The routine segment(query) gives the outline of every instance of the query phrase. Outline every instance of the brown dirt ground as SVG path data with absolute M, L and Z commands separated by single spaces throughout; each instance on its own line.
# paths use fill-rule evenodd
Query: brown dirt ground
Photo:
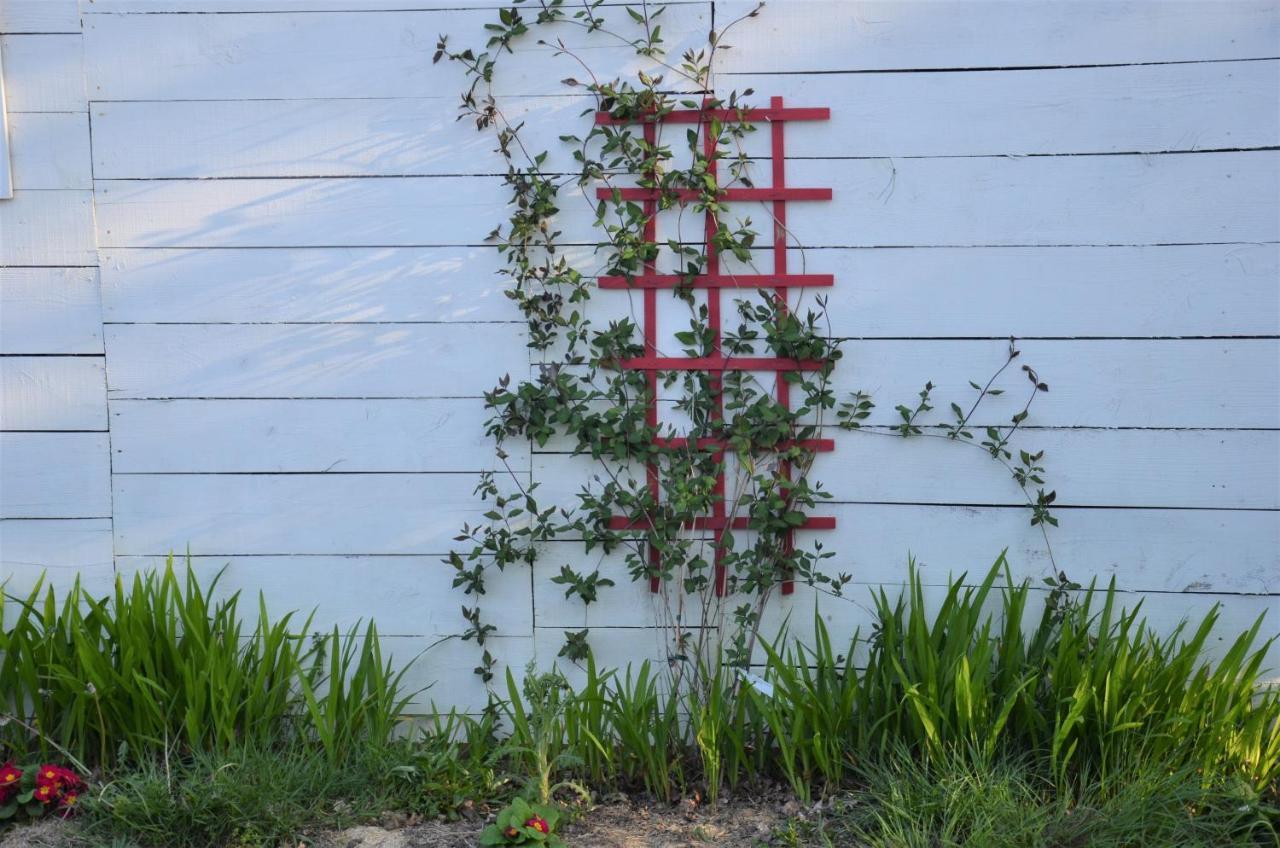
M 781 825 L 804 812 L 795 801 L 772 797 L 754 797 L 723 802 L 713 808 L 688 802 L 677 806 L 636 802 L 618 797 L 592 807 L 564 828 L 563 835 L 569 848 L 735 848 L 764 848 L 776 844 L 774 834 Z M 473 848 L 486 821 L 479 817 L 470 821 L 412 823 L 400 828 L 364 827 L 321 836 L 314 844 L 316 848 Z
M 714 807 L 690 801 L 677 805 L 662 804 L 617 797 L 609 798 L 585 810 L 564 828 L 563 835 L 569 848 L 766 848 L 780 844 L 774 838 L 775 831 L 791 818 L 805 817 L 807 811 L 781 791 L 771 791 L 723 801 Z M 314 839 L 279 848 L 474 848 L 489 817 L 480 814 L 455 822 L 417 821 L 401 816 L 388 816 L 381 826 L 361 826 L 338 832 L 320 833 Z M 0 848 L 84 848 L 84 840 L 76 838 L 75 826 L 62 821 L 48 820 L 0 832 Z

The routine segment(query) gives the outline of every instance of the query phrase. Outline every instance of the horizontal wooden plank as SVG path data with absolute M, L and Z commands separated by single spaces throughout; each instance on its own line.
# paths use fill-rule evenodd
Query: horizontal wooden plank
M 0 354 L 37 353 L 102 353 L 101 308 L 96 268 L 0 268 Z
M 76 34 L 35 35 L 0 35 L 0 51 L 4 58 L 7 106 L 9 112 L 86 112 L 87 108 L 81 34 Z
M 428 246 L 479 244 L 504 217 L 505 193 L 498 178 L 443 177 L 374 179 L 192 181 L 97 181 L 98 239 L 102 247 Z
M 92 189 L 88 115 L 82 112 L 66 113 L 15 113 L 9 114 L 12 171 L 15 189 Z
M 295 624 L 299 624 L 313 611 L 312 632 L 330 631 L 335 625 L 344 631 L 358 623 L 367 624 L 372 618 L 383 636 L 458 636 L 467 627 L 458 606 L 473 601 L 451 586 L 455 571 L 436 556 L 327 557 L 323 556 L 258 557 L 192 557 L 190 562 L 198 577 L 206 583 L 219 573 L 217 597 L 225 597 L 241 591 L 246 615 L 256 621 L 256 598 L 260 592 L 272 617 L 296 610 Z M 481 603 L 490 609 L 502 611 L 502 636 L 531 635 L 533 610 L 527 571 L 515 567 L 502 571 L 491 569 Z M 125 556 L 118 559 L 117 568 L 126 578 L 136 572 L 164 566 L 162 558 Z M 181 558 L 176 558 L 179 569 L 186 566 Z
M 798 75 L 724 78 L 739 88 L 753 87 L 759 96 L 783 92 L 792 103 L 830 106 L 831 121 L 788 124 L 786 149 L 790 157 L 882 157 L 1096 153 L 1237 148 L 1280 144 L 1280 114 L 1271 106 L 1280 95 L 1279 61 L 968 74 Z M 369 100 L 150 101 L 94 104 L 94 166 L 98 178 L 276 177 L 467 174 L 502 169 L 493 135 L 453 119 L 455 96 Z M 594 103 L 587 96 L 511 97 L 501 106 L 509 121 L 523 123 L 522 138 L 526 149 L 552 151 L 551 162 L 571 170 L 570 147 L 558 139 L 577 122 L 584 136 L 590 123 L 580 114 Z M 743 147 L 751 155 L 770 156 L 769 133 L 748 134 Z
M 115 401 L 111 415 L 115 472 L 273 472 L 479 471 L 502 468 L 484 426 L 490 415 L 479 398 L 427 400 L 335 400 Z M 529 468 L 528 443 L 513 440 L 505 446 L 512 468 Z
M 1274 60 L 1173 65 L 1143 65 L 977 73 L 940 73 L 814 74 L 720 76 L 720 88 L 755 89 L 750 101 L 781 94 L 789 104 L 830 106 L 831 120 L 787 124 L 785 149 L 790 157 L 894 157 L 964 155 L 1021 155 L 1175 151 L 1273 146 L 1280 140 L 1280 111 L 1273 107 L 1280 94 L 1280 63 Z M 767 131 L 747 135 L 745 150 L 753 155 L 769 155 L 770 139 Z
M 3 484 L 0 488 L 0 518 L 103 518 L 111 515 L 111 504 L 108 436 L 104 433 L 0 433 L 0 464 L 3 468 Z
M 52 520 L 10 519 L 0 520 L 0 582 L 5 593 L 20 597 L 27 596 L 43 576 L 45 585 L 60 589 L 70 586 L 78 578 L 86 589 L 96 597 L 104 596 L 109 590 L 114 577 L 111 521 L 107 518 L 92 519 Z
M 92 195 L 91 191 L 71 190 L 59 191 L 17 190 L 12 198 L 0 204 L 0 266 L 83 266 L 96 264 Z
M 1061 4 L 1043 0 L 1014 4 L 992 0 L 931 4 L 927 7 L 888 1 L 833 4 L 824 0 L 789 0 L 740 25 L 724 40 L 734 46 L 720 57 L 720 73 L 940 68 L 974 68 L 1189 61 L 1274 57 L 1280 22 L 1274 5 L 1263 0 L 1213 3 L 1136 3 L 1119 5 L 1099 0 Z M 722 0 L 716 4 L 716 23 L 734 20 L 754 7 L 752 0 Z
M 803 245 L 844 247 L 906 245 L 952 246 L 1270 242 L 1280 240 L 1280 224 L 1274 213 L 1274 198 L 1280 189 L 1280 153 L 1267 152 L 1085 157 L 796 161 L 787 178 L 796 185 L 833 186 L 833 202 L 793 203 L 788 223 Z M 495 177 L 431 177 L 378 179 L 181 181 L 97 181 L 99 241 L 104 247 L 407 246 L 478 244 L 504 216 L 507 194 Z M 594 205 L 574 201 L 574 189 L 565 195 L 555 225 L 563 230 L 566 242 L 593 243 L 599 238 L 592 227 Z M 699 238 L 701 223 L 674 210 L 658 225 L 661 237 Z M 731 217 L 769 220 L 760 203 L 734 204 Z
M 1004 425 L 1026 404 L 1032 386 L 1020 366 L 1030 366 L 1050 388 L 1036 396 L 1026 424 L 1033 427 L 1172 428 L 1280 427 L 1280 341 L 1273 339 L 1024 339 L 1016 342 L 1021 356 L 991 385 L 1005 394 L 986 398 L 970 423 L 979 426 Z M 875 406 L 865 423 L 887 425 L 902 423 L 896 407 L 902 403 L 913 409 L 926 382 L 935 384 L 930 398 L 935 411 L 921 414 L 918 423 L 928 425 L 954 423 L 951 402 L 967 411 L 977 396 L 969 381 L 984 385 L 1007 360 L 1007 340 L 939 339 L 855 339 L 842 341 L 842 353 L 827 387 L 844 403 L 855 390 L 870 394 Z M 773 393 L 775 380 L 771 373 L 752 373 L 756 392 Z M 660 422 L 683 431 L 688 420 L 663 408 L 660 412 Z M 659 389 L 659 400 L 676 401 L 684 395 L 680 384 Z M 571 443 L 548 444 L 549 450 L 570 450 Z M 665 322 L 673 330 L 689 323 Z
M 465 522 L 478 523 L 488 506 L 473 493 L 478 477 L 473 474 L 308 474 L 300 475 L 118 475 L 113 479 L 117 554 L 153 556 L 186 551 L 205 557 L 245 554 L 444 554 L 457 545 L 453 540 Z
M 838 518 L 836 530 L 802 533 L 797 541 L 806 549 L 816 541 L 835 556 L 822 562 L 822 570 L 829 575 L 849 574 L 853 581 L 845 590 L 846 597 L 864 599 L 870 586 L 902 584 L 906 580 L 908 559 L 914 557 L 926 585 L 939 586 L 960 575 L 983 576 L 1002 549 L 1006 549 L 1013 579 L 1037 584 L 1060 570 L 1084 585 L 1095 579 L 1104 586 L 1113 576 L 1122 590 L 1149 593 L 1280 594 L 1280 568 L 1276 568 L 1276 542 L 1280 540 L 1280 517 L 1276 513 L 1082 509 L 1062 513 L 1062 525 L 1050 531 L 1051 549 L 1022 511 L 984 508 L 833 504 L 824 511 Z M 631 581 L 623 552 L 584 551 L 581 543 L 562 541 L 545 546 L 533 580 L 538 627 L 574 629 L 585 627 L 647 627 L 663 621 L 695 627 L 704 620 L 699 598 L 681 594 L 673 584 L 663 584 L 660 594 L 650 593 L 647 581 Z M 599 601 L 587 606 L 550 581 L 566 563 L 585 575 L 597 570 L 617 585 L 600 590 Z M 799 597 L 775 598 L 774 605 L 792 611 L 793 621 L 802 627 L 810 623 L 815 593 L 800 586 Z
M 493 321 L 520 320 L 519 310 L 504 296 L 505 279 L 497 276 L 501 266 L 495 249 L 488 247 L 465 248 L 355 248 L 313 249 L 145 250 L 119 249 L 102 251 L 103 312 L 108 322 L 268 322 Z
M 104 359 L 96 357 L 7 357 L 0 357 L 0 430 L 107 430 L 107 419 Z
M 431 60 L 440 33 L 451 34 L 456 45 L 476 45 L 488 38 L 482 26 L 496 18 L 494 10 L 452 9 L 432 11 L 206 15 L 138 15 L 88 14 L 84 22 L 86 59 L 92 100 L 206 99 L 417 96 L 434 89 L 461 90 L 466 85 L 459 67 L 447 62 L 433 67 Z M 541 94 L 564 92 L 560 80 L 581 69 L 569 56 L 555 56 L 553 48 L 537 46 L 538 37 L 552 43 L 559 38 L 580 51 L 602 80 L 643 69 L 662 74 L 662 65 L 637 59 L 633 49 L 606 35 L 585 36 L 578 25 L 564 23 L 545 28 L 516 46 L 517 59 L 494 82 L 500 93 Z M 711 3 L 671 6 L 663 16 L 662 39 L 673 57 L 704 42 L 711 23 Z M 613 14 L 628 39 L 644 32 L 619 9 Z M 672 73 L 672 85 L 679 85 L 678 75 Z
M 6 0 L 5 4 L 0 4 L 0 34 L 27 33 L 80 33 L 80 22 L 77 0 Z
M 791 204 L 787 225 L 804 245 L 1148 244 L 1152 243 L 1265 242 L 1280 240 L 1280 222 L 1275 213 L 1275 198 L 1280 192 L 1280 152 L 1262 152 L 1149 156 L 933 159 L 825 162 L 807 159 L 788 166 L 789 184 L 833 187 L 833 202 Z M 769 220 L 760 204 L 740 204 L 734 212 L 760 220 Z M 1212 210 L 1230 210 L 1225 216 Z
M 1280 431 L 1128 430 L 1039 430 L 1026 433 L 1018 446 L 1044 453 L 1046 488 L 1057 490 L 1060 505 L 1232 509 L 1280 509 L 1275 473 L 1280 464 Z M 993 462 L 980 446 L 952 443 L 944 437 L 925 437 L 913 442 L 885 432 L 841 432 L 835 433 L 836 449 L 817 458 L 811 478 L 822 483 L 836 502 L 869 502 L 994 505 L 1025 505 L 1023 494 L 1004 468 Z M 543 483 L 543 498 L 577 504 L 576 492 L 602 473 L 599 465 L 588 457 L 540 454 L 534 457 L 534 478 Z M 737 490 L 736 471 L 730 467 L 729 497 Z M 643 487 L 643 473 L 631 472 L 629 478 Z M 598 480 L 590 484 L 598 492 Z
M 1021 355 L 994 385 L 1005 390 L 1004 396 L 986 399 L 975 420 L 1002 425 L 1021 409 L 1032 386 L 1020 366 L 1031 366 L 1050 388 L 1035 399 L 1027 424 L 1035 426 L 1166 427 L 1279 427 L 1280 417 L 1280 342 L 1273 339 L 1185 340 L 1032 340 L 1017 342 Z M 967 410 L 977 395 L 968 382 L 984 384 L 1006 360 L 1007 341 L 851 340 L 842 345 L 844 355 L 833 374 L 833 384 L 842 400 L 857 389 L 870 393 L 878 405 L 868 423 L 900 423 L 895 405 L 917 401 L 916 394 L 927 380 L 934 382 L 934 413 L 920 417 L 924 423 L 953 422 L 949 404 L 954 401 Z
M 112 398 L 275 397 L 478 397 L 506 372 L 525 372 L 528 360 L 523 327 L 509 324 L 449 324 L 351 325 L 116 325 L 106 328 L 109 357 L 108 390 Z
M 1280 292 L 1274 284 L 1280 276 L 1280 245 L 1218 245 L 1081 248 L 962 248 L 879 250 L 870 249 L 791 251 L 791 266 L 836 273 L 836 286 L 823 292 L 833 335 L 841 337 L 986 336 L 1127 336 L 1280 335 Z M 792 297 L 802 310 L 814 308 L 815 291 Z
M 823 291 L 833 334 L 845 337 L 1098 336 L 1280 335 L 1280 245 L 1217 245 L 1092 248 L 947 248 L 920 250 L 829 249 L 791 252 L 792 267 L 836 274 L 837 286 Z M 499 257 L 492 247 L 465 248 L 199 249 L 118 249 L 102 251 L 103 311 L 112 322 L 467 321 L 515 320 L 519 312 L 504 296 Z M 602 309 L 624 308 L 639 295 L 613 292 L 594 297 Z M 599 264 L 586 248 L 568 253 L 585 272 Z M 814 292 L 793 295 L 793 304 L 811 308 Z M 762 255 L 757 266 L 768 271 L 772 258 Z
M 822 566 L 833 574 L 845 572 L 861 583 L 895 583 L 904 581 L 907 559 L 914 557 L 932 584 L 944 583 L 950 574 L 983 573 L 1004 548 L 1017 578 L 1037 580 L 1061 570 L 1079 582 L 1116 580 L 1126 590 L 1157 592 L 1221 592 L 1271 594 L 1280 593 L 1280 569 L 1276 569 L 1280 537 L 1280 513 L 1266 512 L 1084 508 L 1059 511 L 1060 526 L 1048 529 L 1048 544 L 1041 528 L 1031 526 L 1026 508 L 957 507 L 857 504 L 831 504 L 828 513 L 837 517 L 836 530 L 798 533 L 797 544 L 810 548 L 816 541 L 837 555 Z
M 1275 470 L 1280 467 L 1280 431 L 1128 430 L 1038 430 L 1027 434 L 1024 446 L 1044 453 L 1047 485 L 1056 490 L 1061 504 L 1217 508 L 1280 509 Z M 942 437 L 914 444 L 895 436 L 870 432 L 839 435 L 835 452 L 818 459 L 817 471 L 837 500 L 907 502 L 982 503 L 1021 503 L 1021 491 L 980 447 L 963 448 Z
M 107 102 L 94 104 L 94 172 L 102 178 L 279 177 L 495 173 L 505 169 L 492 131 L 478 132 L 473 122 L 456 120 L 457 96 L 351 100 L 347 99 Z M 537 97 L 514 97 L 503 103 L 503 112 L 512 122 L 523 121 L 522 141 L 529 150 L 569 151 L 559 139 L 577 121 L 586 135 L 591 117 L 581 117 L 584 110 L 594 107 L 594 99 L 581 94 Z
M 114 325 L 107 328 L 110 363 L 108 384 L 112 397 L 127 398 L 355 398 L 478 397 L 504 375 L 525 373 L 528 353 L 518 324 L 408 324 L 404 325 Z M 1275 427 L 1280 381 L 1275 365 L 1279 341 L 1267 339 L 1184 340 L 1021 340 L 1019 362 L 1034 367 L 1051 389 L 1036 399 L 1028 424 L 1035 426 L 1149 427 Z M 937 385 L 933 398 L 939 412 L 922 417 L 922 423 L 948 422 L 951 401 L 967 407 L 974 396 L 968 381 L 984 382 L 1005 360 L 1007 343 L 996 340 L 872 340 L 847 340 L 831 386 L 841 399 L 857 389 L 869 393 L 879 403 L 868 423 L 896 423 L 895 405 L 911 400 L 927 380 Z M 1015 364 L 997 383 L 1007 394 L 985 402 L 976 424 L 1003 423 L 1022 407 L 1030 383 Z

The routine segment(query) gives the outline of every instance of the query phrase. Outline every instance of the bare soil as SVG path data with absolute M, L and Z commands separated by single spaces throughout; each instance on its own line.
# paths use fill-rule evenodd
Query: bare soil
M 675 805 L 615 797 L 579 811 L 564 828 L 563 835 L 569 848 L 766 848 L 783 844 L 774 834 L 791 818 L 805 818 L 807 811 L 781 791 L 722 801 L 714 807 L 691 800 Z M 317 834 L 314 838 L 281 848 L 476 848 L 480 832 L 491 817 L 477 813 L 456 822 L 421 821 L 402 815 L 388 815 L 381 824 Z M 52 819 L 0 831 L 0 848 L 85 848 L 85 842 L 74 823 Z
M 774 838 L 778 829 L 789 819 L 805 813 L 795 801 L 770 798 L 740 798 L 712 807 L 691 802 L 675 805 L 644 803 L 618 798 L 589 808 L 564 828 L 563 835 L 569 848 L 705 848 L 713 845 L 722 848 L 765 848 L 782 844 Z M 314 844 L 316 848 L 474 848 L 486 820 L 478 817 L 464 821 L 411 823 L 402 827 L 362 827 L 321 836 Z

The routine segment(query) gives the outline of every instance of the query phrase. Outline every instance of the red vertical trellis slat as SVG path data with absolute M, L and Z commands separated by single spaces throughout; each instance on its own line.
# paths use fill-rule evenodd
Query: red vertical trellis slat
M 707 100 L 702 109 L 677 110 L 655 118 L 616 118 L 605 111 L 596 113 L 596 124 L 643 124 L 644 139 L 651 149 L 657 144 L 657 123 L 700 124 L 710 172 L 715 177 L 717 139 L 711 130 L 711 122 L 762 121 L 770 124 L 772 186 L 768 188 L 726 188 L 719 192 L 721 202 L 770 202 L 773 221 L 773 274 L 722 274 L 714 242 L 719 223 L 712 209 L 705 214 L 706 272 L 693 278 L 690 287 L 706 290 L 708 319 L 713 334 L 711 355 L 697 358 L 664 357 L 657 347 L 657 291 L 689 284 L 684 276 L 657 274 L 654 260 L 646 261 L 640 276 L 604 276 L 598 281 L 601 289 L 642 289 L 644 301 L 644 357 L 624 361 L 621 367 L 645 371 L 649 395 L 645 422 L 657 431 L 657 392 L 660 371 L 706 370 L 715 399 L 714 420 L 723 421 L 722 381 L 725 370 L 762 370 L 775 372 L 776 399 L 785 408 L 790 409 L 789 373 L 820 370 L 822 362 L 789 360 L 776 357 L 725 357 L 721 342 L 721 288 L 773 290 L 785 314 L 790 288 L 833 286 L 832 275 L 788 274 L 786 204 L 790 201 L 830 200 L 830 188 L 788 188 L 785 177 L 785 124 L 790 121 L 829 120 L 828 108 L 786 108 L 782 97 L 773 97 L 767 109 L 720 109 Z M 723 441 L 716 439 L 699 439 L 696 446 L 718 448 L 713 455 L 719 467 L 712 515 L 694 521 L 693 529 L 713 532 L 715 591 L 722 596 L 728 587 L 721 540 L 726 530 L 748 528 L 748 518 L 727 516 Z M 656 184 L 651 187 L 597 190 L 598 199 L 619 199 L 642 202 L 646 220 L 643 238 L 652 245 L 657 243 L 656 216 L 660 194 Z M 660 591 L 661 553 L 650 544 L 651 591 Z M 646 468 L 647 485 L 655 504 L 660 499 L 659 468 L 651 461 Z M 799 527 L 806 529 L 832 529 L 835 518 L 807 516 Z M 830 439 L 813 439 L 802 443 L 808 450 L 829 451 L 835 447 Z M 643 525 L 621 516 L 610 521 L 612 529 L 643 529 Z M 793 531 L 787 530 L 783 543 L 785 552 L 793 549 Z M 694 199 L 698 195 L 690 189 L 675 192 L 680 200 Z M 687 445 L 685 439 L 658 439 L 665 446 Z M 780 466 L 781 476 L 789 481 L 792 469 L 785 460 Z M 784 580 L 782 594 L 792 594 L 794 587 L 792 580 Z

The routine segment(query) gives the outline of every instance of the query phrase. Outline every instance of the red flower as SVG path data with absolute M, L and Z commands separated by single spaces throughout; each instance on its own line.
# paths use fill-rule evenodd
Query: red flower
M 36 779 L 37 786 L 51 786 L 57 788 L 69 788 L 78 787 L 81 783 L 79 776 L 73 771 L 54 764 L 46 764 L 41 766 Z
M 518 830 L 513 826 L 509 826 L 503 833 L 504 837 L 508 839 L 515 839 L 520 835 Z
M 547 821 L 543 818 L 535 816 L 524 823 L 524 826 L 538 831 L 544 834 L 549 834 L 549 827 Z
M 8 762 L 0 766 L 0 804 L 6 803 L 17 791 L 23 772 L 15 766 L 13 762 Z
M 75 813 L 75 806 L 78 800 L 78 792 L 73 789 L 69 789 L 62 796 L 59 806 L 59 813 L 63 818 L 67 818 Z
M 61 792 L 59 787 L 53 783 L 46 783 L 38 785 L 33 795 L 33 799 L 47 806 L 57 801 L 61 800 Z

